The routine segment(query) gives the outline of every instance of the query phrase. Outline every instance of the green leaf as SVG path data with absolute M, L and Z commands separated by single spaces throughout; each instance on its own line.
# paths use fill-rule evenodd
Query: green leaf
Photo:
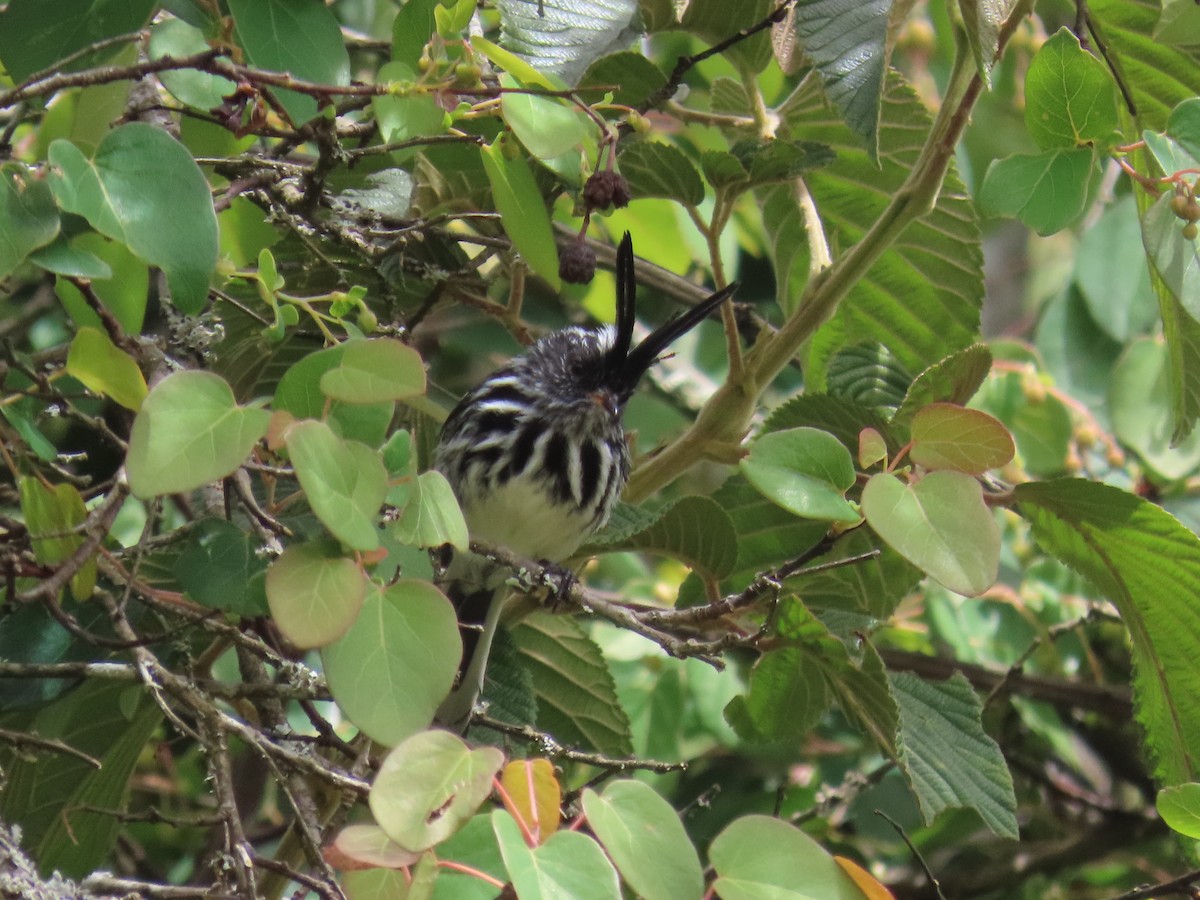
M 943 682 L 925 681 L 910 673 L 891 673 L 891 683 L 900 714 L 899 746 L 901 766 L 919 802 L 924 820 L 928 825 L 944 809 L 954 807 L 973 808 L 996 835 L 1016 840 L 1019 836 L 1013 781 L 999 746 L 984 731 L 981 724 L 982 704 L 970 685 L 960 673 Z
M 60 224 L 52 193 L 44 180 L 33 178 L 23 165 L 12 163 L 0 164 L 0 278 L 7 276 L 31 253 L 53 241 L 59 233 Z
M 158 75 L 163 85 L 183 104 L 205 112 L 222 106 L 225 97 L 236 93 L 237 85 L 228 79 L 193 69 L 162 70 Z M 209 45 L 203 31 L 178 19 L 168 19 L 159 23 L 152 29 L 149 45 L 150 58 L 154 60 L 170 57 L 178 59 L 209 50 Z
M 683 152 L 673 145 L 651 141 L 639 141 L 626 145 L 619 154 L 620 173 L 627 179 L 634 199 L 660 198 L 677 201 L 686 205 L 697 205 L 704 200 L 704 187 L 696 168 Z
M 827 95 L 837 108 L 844 120 L 874 159 L 880 151 L 879 138 L 881 96 L 891 53 L 888 33 L 890 2 L 882 0 L 799 0 L 793 20 L 798 41 L 818 72 Z
M 562 99 L 523 93 L 507 92 L 501 96 L 501 107 L 505 121 L 533 158 L 546 160 L 555 158 L 578 147 L 584 142 L 589 124 L 578 107 Z M 511 76 L 505 76 L 501 83 L 508 87 L 519 86 Z
M 0 813 L 6 822 L 20 822 L 24 847 L 49 871 L 58 870 L 68 877 L 83 878 L 105 863 L 122 829 L 122 819 L 110 813 L 127 809 L 130 777 L 146 744 L 162 718 L 157 706 L 137 688 L 111 682 L 91 681 L 38 710 L 28 730 L 43 738 L 58 740 L 100 761 L 99 769 L 81 759 L 63 753 L 16 758 L 7 766 L 5 790 L 0 799 Z M 126 713 L 128 699 L 133 701 L 131 714 Z
M 742 0 L 734 5 L 724 0 L 692 0 L 684 9 L 681 24 L 682 29 L 712 44 L 716 44 L 743 29 L 747 29 L 766 18 L 774 8 L 771 0 Z M 770 63 L 772 56 L 771 46 L 767 34 L 760 32 L 746 39 L 736 42 L 723 53 L 735 67 L 757 73 Z
M 167 275 L 174 304 L 182 312 L 193 315 L 203 307 L 218 251 L 217 223 L 208 184 L 189 151 L 159 128 L 136 122 L 118 126 L 104 137 L 90 161 L 74 144 L 64 140 L 54 141 L 49 148 L 50 185 L 62 209 L 82 215 L 98 232 L 123 243 L 144 262 L 162 268 Z
M 439 471 L 431 470 L 421 474 L 413 484 L 413 489 L 401 517 L 392 527 L 392 531 L 401 542 L 420 547 L 436 547 L 448 544 L 465 551 L 469 545 L 468 530 L 460 508 L 449 483 Z
M 976 596 L 995 584 L 998 571 L 1000 538 L 995 519 L 984 503 L 980 483 L 974 478 L 959 472 L 939 471 L 928 474 L 915 483 L 907 485 L 892 474 L 878 474 L 871 477 L 863 491 L 862 510 L 870 526 L 905 558 L 949 589 L 968 596 Z
M 636 108 L 641 106 L 652 94 L 666 84 L 666 76 L 656 65 L 640 53 L 625 51 L 604 56 L 592 62 L 579 80 L 578 87 L 583 97 L 591 98 L 591 93 L 584 93 L 589 88 L 601 88 L 606 92 L 612 92 L 614 103 Z M 645 5 L 641 4 L 641 15 L 645 19 Z M 622 149 L 622 166 L 624 161 Z
M 884 343 L 909 372 L 921 371 L 952 353 L 977 341 L 983 286 L 982 263 L 975 205 L 952 167 L 948 173 L 932 211 L 916 221 L 864 272 L 860 273 L 832 319 L 818 330 L 810 345 L 805 367 L 806 390 L 825 390 L 824 370 L 831 356 L 840 348 L 870 342 Z M 783 121 L 782 134 L 827 145 L 837 153 L 829 166 L 806 173 L 805 180 L 817 209 L 821 211 L 830 247 L 848 248 L 876 223 L 892 196 L 900 190 L 923 148 L 931 123 L 924 105 L 898 75 L 889 73 L 882 101 L 877 162 L 862 149 L 860 140 L 833 117 L 817 86 L 809 79 L 778 109 Z M 802 212 L 790 188 L 779 186 L 765 196 L 763 221 L 775 255 L 775 271 L 789 273 L 780 286 L 780 306 L 788 314 L 795 311 L 806 283 L 809 259 Z
M 494 810 L 491 819 L 510 882 L 516 895 L 524 900 L 556 900 L 560 898 L 579 898 L 583 900 L 620 900 L 622 894 L 616 870 L 594 839 L 577 831 L 560 830 L 538 847 L 530 848 L 516 822 L 506 810 Z
M 45 485 L 35 477 L 24 476 L 19 479 L 21 509 L 32 544 L 35 559 L 40 563 L 54 567 L 68 560 L 83 543 L 85 535 L 77 530 L 87 520 L 87 511 L 82 497 L 73 485 L 64 483 L 51 486 Z M 80 602 L 89 599 L 94 591 L 97 577 L 97 564 L 94 555 L 81 565 L 69 581 L 72 596 Z
M 911 383 L 900 406 L 892 418 L 893 425 L 907 425 L 918 410 L 933 402 L 946 402 L 964 405 L 973 397 L 985 380 L 992 364 L 992 354 L 986 344 L 976 343 L 945 358 L 919 374 Z
M 387 493 L 387 472 L 378 454 L 366 445 L 340 439 L 325 422 L 305 420 L 287 427 L 285 440 L 298 480 L 313 511 L 330 532 L 356 550 L 372 550 L 379 546 L 378 514 Z
M 149 291 L 149 267 L 124 244 L 105 238 L 97 232 L 88 231 L 69 241 L 69 257 L 84 260 L 84 265 L 104 267 L 107 271 L 100 275 L 90 276 L 84 273 L 82 277 L 94 277 L 91 286 L 104 308 L 111 313 L 126 332 L 132 334 L 140 333 L 144 323 Z M 60 277 L 56 281 L 55 290 L 67 311 L 76 324 L 103 330 L 104 325 L 99 316 L 87 303 L 75 285 Z M 52 249 L 52 245 L 32 255 L 31 260 Z
M 1081 48 L 1079 40 L 1065 25 L 1041 46 L 1029 66 L 1025 81 L 1025 121 L 1030 134 L 1042 150 L 1067 149 L 1085 146 L 1106 150 L 1114 144 L 1119 136 L 1117 108 L 1117 88 L 1104 62 Z
M 868 529 L 857 529 L 852 533 L 840 539 L 830 552 L 812 561 L 814 565 L 875 551 L 879 554 L 871 559 L 817 573 L 801 575 L 789 580 L 788 587 L 803 596 L 805 605 L 814 609 L 846 610 L 865 614 L 879 621 L 888 619 L 901 601 L 918 583 L 922 576 L 920 571 Z
M 423 50 L 435 31 L 434 10 L 441 0 L 407 0 L 397 12 L 392 27 L 392 60 L 406 64 L 414 72 Z
M 28 257 L 30 261 L 49 272 L 56 274 L 88 279 L 93 281 L 112 278 L 113 270 L 103 259 L 81 246 L 81 241 L 69 240 L 61 234 L 49 244 L 31 253 Z
M 68 353 L 66 370 L 92 392 L 110 397 L 119 404 L 136 412 L 149 392 L 145 380 L 135 360 L 127 353 L 114 345 L 105 333 L 96 329 L 86 327 L 80 329 L 71 343 Z
M 201 520 L 187 535 L 187 541 L 173 567 L 173 573 L 189 596 L 201 605 L 246 617 L 266 615 L 268 611 L 265 589 L 266 562 L 255 553 L 261 544 L 232 522 L 216 519 Z
M 632 753 L 628 720 L 617 699 L 613 680 L 600 649 L 572 618 L 539 611 L 527 616 L 511 628 L 510 633 L 521 652 L 521 661 L 532 676 L 539 709 L 537 726 L 568 746 L 583 748 L 613 756 L 627 756 Z
M 392 747 L 431 724 L 438 705 L 451 690 L 463 650 L 455 611 L 444 595 L 428 582 L 406 579 L 369 592 L 355 622 L 344 636 L 321 649 L 323 667 L 333 698 L 349 719 L 374 741 Z
M 154 0 L 56 0 L 52 15 L 48 15 L 44 0 L 11 0 L 0 15 L 0 61 L 15 83 L 20 83 L 39 71 L 52 68 L 54 64 L 72 54 L 104 39 L 138 31 L 146 24 L 155 6 Z M 76 70 L 94 65 L 118 52 L 117 48 L 111 48 L 74 60 L 69 69 Z
M 1194 46 L 1200 44 L 1200 11 L 1193 0 L 1163 0 L 1162 13 L 1154 29 L 1153 36 L 1155 41 L 1173 45 Z
M 180 371 L 167 376 L 152 389 L 143 403 L 132 428 L 126 466 L 131 490 L 136 496 L 145 499 L 164 494 L 187 492 L 232 474 L 244 461 L 257 441 L 266 434 L 270 414 L 264 410 L 238 406 L 229 385 L 216 374 L 200 371 Z
M 849 452 L 832 434 L 813 428 L 797 428 L 783 431 L 770 432 L 759 437 L 751 444 L 749 455 L 740 462 L 739 469 L 749 482 L 775 503 L 801 517 L 851 523 L 859 521 L 861 517 L 858 512 L 845 498 L 845 493 L 855 482 L 854 462 Z
M 763 140 L 749 139 L 737 142 L 730 148 L 730 152 L 711 150 L 704 151 L 701 156 L 702 168 L 712 187 L 727 193 L 738 193 L 754 188 L 782 181 L 790 183 L 798 176 L 811 169 L 828 165 L 835 158 L 832 150 L 825 145 L 813 142 L 792 142 L 780 139 Z
M 1170 208 L 1172 192 L 1166 191 L 1146 213 L 1142 222 L 1142 238 L 1148 259 L 1162 286 L 1173 300 L 1177 301 L 1192 319 L 1200 318 L 1200 240 L 1188 240 L 1181 233 L 1182 224 Z
M 1084 211 L 1091 182 L 1097 173 L 1095 150 L 1088 148 L 1068 150 L 1054 150 L 1031 156 L 1018 155 L 996 160 L 989 165 L 979 192 L 979 202 L 982 213 L 989 216 L 1015 217 L 1041 235 L 1050 235 L 1072 224 Z
M 426 386 L 424 363 L 414 349 L 392 338 L 375 338 L 347 340 L 335 367 L 325 372 L 320 379 L 321 392 L 330 398 L 348 403 L 376 403 L 403 399 L 424 394 Z
M 760 572 L 795 558 L 817 543 L 826 533 L 829 527 L 826 521 L 800 519 L 761 494 L 740 475 L 733 475 L 712 497 L 730 516 L 737 534 L 737 561 L 733 572 L 722 583 L 722 591 L 726 593 L 743 589 Z M 706 602 L 699 578 L 689 577 L 681 589 L 677 603 L 682 606 Z
M 308 354 L 290 367 L 279 381 L 271 405 L 274 410 L 287 412 L 298 418 L 325 419 L 343 438 L 355 440 L 373 447 L 381 445 L 385 441 L 396 405 L 390 401 L 369 404 L 349 403 L 335 400 L 331 403 L 321 387 L 326 373 L 339 369 L 349 342 Z
M 331 643 L 346 633 L 358 615 L 366 595 L 367 579 L 353 560 L 339 554 L 336 547 L 323 541 L 290 546 L 266 571 L 266 593 L 272 617 L 285 637 L 299 648 L 306 649 Z
M 1015 445 L 1011 435 L 1002 423 L 986 413 L 947 403 L 935 403 L 925 407 L 915 414 L 912 424 L 912 446 L 910 455 L 914 462 L 928 469 L 948 469 L 979 476 L 988 470 L 1006 465 L 1015 455 Z
M 424 92 L 414 92 L 407 95 L 399 93 L 372 98 L 372 104 L 383 140 L 389 143 L 405 141 L 444 133 L 448 127 L 448 118 L 446 112 L 431 94 Z M 415 70 L 406 63 L 395 62 L 384 65 L 378 72 L 377 79 L 382 84 L 394 82 L 402 84 L 415 84 L 417 78 Z
M 1165 788 L 1158 792 L 1155 805 L 1160 817 L 1173 831 L 1190 838 L 1200 840 L 1200 785 L 1194 782 Z
M 701 897 L 704 891 L 702 871 L 697 853 L 676 812 L 666 800 L 646 784 L 631 780 L 612 781 L 601 795 L 587 787 L 582 794 L 582 806 L 590 827 L 630 887 L 646 900 L 684 900 Z
M 459 738 L 445 731 L 422 731 L 407 739 L 388 754 L 380 767 L 369 797 L 370 807 L 376 821 L 398 845 L 410 851 L 424 850 L 446 840 L 472 816 L 492 791 L 492 780 L 503 763 L 503 755 L 497 748 L 485 747 L 472 750 Z
M 857 451 L 859 433 L 866 428 L 871 428 L 879 432 L 897 449 L 899 445 L 892 441 L 889 429 L 885 421 L 876 410 L 854 400 L 815 392 L 806 392 L 793 397 L 771 411 L 760 430 L 764 433 L 800 427 L 813 427 L 831 433 L 852 453 Z
M 660 553 L 679 560 L 694 569 L 700 569 L 708 576 L 719 580 L 728 576 L 736 563 L 737 539 L 732 522 L 722 508 L 709 497 L 688 496 L 668 505 L 651 522 L 618 540 L 592 540 L 581 553 L 632 551 Z
M 1177 105 L 1171 112 L 1167 122 L 1166 133 L 1194 159 L 1200 158 L 1200 98 L 1192 98 Z
M 557 76 L 573 85 L 594 60 L 613 51 L 627 48 L 634 35 L 631 27 L 637 12 L 637 0 L 541 0 L 498 0 L 501 23 L 500 44 L 539 71 Z
M 792 647 L 764 653 L 756 663 L 750 675 L 749 689 L 746 695 L 733 698 L 725 709 L 725 718 L 743 740 L 754 743 L 797 742 L 813 728 L 830 706 L 832 697 L 818 661 L 808 649 Z
M 1083 575 L 1116 606 L 1129 631 L 1133 648 L 1135 713 L 1142 726 L 1157 779 L 1168 785 L 1197 780 L 1200 769 L 1200 722 L 1191 713 L 1200 682 L 1194 650 L 1200 640 L 1200 610 L 1193 601 L 1200 590 L 1200 540 L 1166 512 L 1150 502 L 1107 485 L 1066 479 L 1051 482 L 1022 484 L 1015 489 L 1016 511 L 1031 523 L 1034 538 L 1045 551 Z
M 777 818 L 760 815 L 748 815 L 735 820 L 718 835 L 709 848 L 709 859 L 718 877 L 713 886 L 715 893 L 725 900 L 863 900 L 863 894 L 832 857 L 811 838 L 795 827 Z
M 1007 18 L 1016 4 L 1016 0 L 958 0 L 965 31 L 978 71 L 986 86 L 991 87 L 990 73 L 997 56 L 1000 27 Z
M 318 83 L 343 86 L 349 84 L 350 76 L 349 58 L 337 20 L 321 0 L 229 0 L 229 9 L 235 24 L 237 37 L 253 66 L 271 71 L 287 73 L 298 79 Z M 312 97 L 289 90 L 272 88 L 273 92 L 298 126 L 317 115 L 319 105 Z
M 1074 268 L 1074 278 L 1096 325 L 1118 342 L 1124 343 L 1137 336 L 1149 333 L 1157 323 L 1156 307 L 1145 254 L 1141 241 L 1142 233 L 1134 198 L 1126 195 L 1109 206 L 1099 220 L 1081 235 Z
M 846 347 L 836 353 L 829 361 L 826 374 L 828 392 L 835 397 L 849 399 L 866 406 L 886 410 L 896 409 L 902 401 L 913 379 L 903 364 L 898 361 L 885 344 L 871 343 Z
M 1200 432 L 1194 432 L 1177 446 L 1171 446 L 1173 418 L 1170 406 L 1168 350 L 1165 345 L 1153 339 L 1147 338 L 1135 342 L 1127 348 L 1112 373 L 1108 401 L 1114 435 L 1126 446 L 1134 450 L 1142 461 L 1157 475 L 1169 481 L 1181 479 L 1200 467 Z
M 494 144 L 481 148 L 483 165 L 492 189 L 493 198 L 506 232 L 529 266 L 556 291 L 561 289 L 561 281 L 558 274 L 558 252 L 553 236 L 545 202 L 538 189 L 528 162 L 519 155 L 511 157 L 506 153 L 503 138 L 498 138 Z
M 1200 94 L 1200 48 L 1176 48 L 1165 42 L 1148 39 L 1157 24 L 1162 8 L 1160 0 L 1089 0 L 1089 12 L 1101 24 L 1103 36 L 1111 55 L 1119 61 L 1122 74 L 1137 106 L 1137 129 L 1164 130 L 1169 112 L 1180 102 Z

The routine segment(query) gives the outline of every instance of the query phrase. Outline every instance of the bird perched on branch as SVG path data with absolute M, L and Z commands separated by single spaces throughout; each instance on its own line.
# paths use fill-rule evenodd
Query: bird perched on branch
M 732 293 L 733 285 L 717 292 L 691 309 L 667 321 L 634 348 L 635 302 L 634 253 L 628 232 L 617 250 L 617 319 L 615 327 L 567 327 L 549 334 L 465 395 L 446 420 L 434 456 L 434 467 L 446 476 L 462 508 L 472 540 L 506 547 L 524 558 L 557 562 L 567 559 L 584 540 L 605 524 L 629 477 L 630 455 L 622 422 L 623 411 L 643 375 L 671 343 L 699 323 Z M 474 554 L 456 554 L 441 580 L 458 611 L 464 639 L 464 657 L 458 685 L 437 711 L 440 723 L 464 729 L 481 691 L 490 647 L 506 596 L 505 571 Z

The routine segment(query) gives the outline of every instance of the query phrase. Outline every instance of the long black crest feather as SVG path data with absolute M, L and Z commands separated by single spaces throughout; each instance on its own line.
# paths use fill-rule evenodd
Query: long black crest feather
M 659 356 L 672 342 L 697 325 L 735 291 L 736 283 L 716 292 L 690 309 L 674 316 L 649 335 L 635 348 L 631 349 L 636 316 L 636 295 L 635 262 L 631 236 L 626 231 L 618 248 L 616 260 L 617 303 L 616 316 L 616 333 L 612 346 L 607 355 L 607 367 L 615 386 L 625 393 L 632 393 L 640 379 Z
M 674 316 L 660 326 L 631 351 L 626 358 L 624 375 L 632 387 L 671 343 L 694 327 L 734 293 L 738 285 L 734 283 L 714 293 L 690 309 Z
M 634 253 L 630 233 L 626 232 L 618 248 L 616 260 L 616 335 L 608 356 L 609 371 L 615 373 L 622 372 L 631 347 L 636 315 L 636 286 Z

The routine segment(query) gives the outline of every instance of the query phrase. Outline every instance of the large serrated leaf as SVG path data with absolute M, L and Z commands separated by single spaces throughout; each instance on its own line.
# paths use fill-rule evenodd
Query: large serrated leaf
M 129 780 L 144 745 L 162 717 L 156 705 L 143 695 L 131 716 L 126 715 L 122 698 L 131 687 L 113 682 L 90 681 L 64 697 L 40 709 L 29 730 L 42 738 L 58 740 L 97 759 L 102 765 L 98 769 L 73 755 L 54 754 L 17 758 L 10 764 L 0 810 L 5 821 L 21 823 L 25 845 L 48 871 L 56 869 L 71 877 L 82 877 L 102 865 L 123 826 L 119 817 L 111 814 L 125 809 Z
M 999 747 L 984 731 L 981 723 L 982 703 L 961 673 L 942 683 L 925 681 L 910 673 L 891 674 L 893 694 L 899 706 L 900 726 L 898 739 L 901 765 L 918 799 L 924 819 L 928 825 L 944 808 L 964 807 L 976 810 L 989 828 L 999 836 L 1016 839 L 1019 834 L 1012 778 Z
M 648 141 L 630 144 L 622 149 L 619 159 L 621 172 L 628 181 L 634 198 L 639 199 L 658 197 L 696 206 L 704 200 L 704 186 L 696 169 L 682 151 L 672 145 Z
M 761 428 L 762 433 L 800 427 L 815 427 L 833 434 L 853 453 L 857 450 L 859 433 L 865 428 L 873 428 L 889 439 L 889 429 L 881 415 L 874 409 L 857 401 L 820 393 L 805 393 L 792 398 L 771 412 Z M 898 450 L 899 445 L 889 440 L 889 445 Z
M 629 722 L 617 698 L 614 682 L 599 648 L 571 617 L 536 612 L 522 619 L 510 632 L 521 653 L 521 660 L 531 674 L 538 703 L 538 726 L 565 744 L 616 756 L 626 756 L 632 753 Z
M 804 648 L 788 648 L 769 651 L 760 658 L 751 673 L 748 694 L 734 698 L 725 709 L 726 719 L 742 739 L 753 743 L 796 742 L 812 728 L 829 707 L 832 698 L 821 668 L 815 656 Z
M 926 369 L 917 376 L 909 387 L 903 401 L 891 419 L 894 425 L 907 425 L 916 411 L 932 402 L 947 402 L 964 405 L 971 399 L 982 384 L 992 366 L 992 354 L 986 344 L 977 343 L 953 354 Z
M 873 408 L 884 410 L 896 409 L 902 401 L 913 377 L 884 344 L 875 342 L 846 347 L 836 353 L 829 361 L 826 376 L 829 393 L 835 397 L 849 399 Z
M 1158 778 L 1169 786 L 1200 778 L 1200 721 L 1192 712 L 1200 681 L 1194 648 L 1200 643 L 1200 610 L 1194 600 L 1200 593 L 1200 540 L 1166 512 L 1151 502 L 1106 485 L 1076 479 L 1019 485 L 1014 492 L 1017 511 L 1031 523 L 1034 538 L 1044 550 L 1086 577 L 1117 607 L 1130 632 L 1134 663 L 1135 714 L 1141 723 Z
M 799 41 L 820 75 L 826 94 L 837 107 L 845 121 L 874 158 L 879 151 L 880 101 L 891 49 L 888 39 L 889 15 L 892 3 L 887 0 L 799 0 L 793 21 Z
M 922 578 L 921 572 L 865 527 L 838 541 L 829 553 L 812 561 L 816 565 L 875 551 L 879 554 L 870 559 L 816 573 L 798 576 L 788 581 L 788 587 L 797 591 L 809 607 L 864 613 L 877 620 L 887 620 L 904 597 Z
M 1164 42 L 1147 39 L 1158 23 L 1162 6 L 1154 0 L 1097 0 L 1089 4 L 1092 15 L 1100 22 L 1105 40 L 1118 63 L 1137 107 L 1136 124 L 1138 131 L 1162 132 L 1166 129 L 1170 112 L 1180 103 L 1200 94 L 1200 46 L 1176 47 Z M 1176 424 L 1173 439 L 1178 441 L 1190 433 L 1200 413 L 1200 324 L 1186 312 L 1178 297 L 1173 295 L 1162 278 L 1151 277 L 1159 299 L 1165 334 L 1171 353 L 1172 393 Z M 1136 153 L 1132 161 L 1139 170 L 1148 170 L 1146 153 Z M 1139 208 L 1144 216 L 1151 199 L 1143 192 L 1137 192 Z
M 633 37 L 632 24 L 637 12 L 637 0 L 497 0 L 501 19 L 501 45 L 516 54 L 541 72 L 557 75 L 570 84 L 574 84 L 594 60 L 627 44 Z
M 689 495 L 667 506 L 648 524 L 618 540 L 601 542 L 593 541 L 584 552 L 615 552 L 628 550 L 663 554 L 679 560 L 717 580 L 728 577 L 736 562 L 736 533 L 727 513 L 711 498 Z
M 977 340 L 983 288 L 982 257 L 974 203 L 952 168 L 947 175 L 933 210 L 908 226 L 895 242 L 857 281 L 834 315 L 814 336 L 805 371 L 808 390 L 823 390 L 828 359 L 841 347 L 872 341 L 884 342 L 910 372 L 920 371 Z M 780 110 L 788 129 L 797 136 L 831 146 L 838 154 L 833 164 L 805 175 L 805 182 L 822 217 L 831 246 L 846 247 L 858 240 L 875 222 L 908 175 L 921 152 L 930 122 L 925 107 L 898 75 L 888 75 L 881 111 L 878 166 L 825 104 L 814 80 L 806 81 Z M 792 312 L 801 295 L 808 266 L 808 253 L 800 206 L 793 200 L 788 204 L 775 203 L 763 220 L 777 253 L 777 268 L 792 273 L 780 305 Z

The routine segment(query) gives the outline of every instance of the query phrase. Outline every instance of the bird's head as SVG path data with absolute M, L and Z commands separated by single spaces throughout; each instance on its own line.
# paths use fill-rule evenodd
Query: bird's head
M 697 325 L 733 292 L 735 285 L 731 285 L 711 295 L 690 309 L 671 318 L 633 347 L 633 333 L 636 316 L 636 289 L 633 246 L 627 232 L 617 250 L 617 320 L 615 325 L 598 328 L 573 326 L 558 330 L 540 340 L 526 352 L 525 363 L 546 391 L 546 402 L 571 408 L 577 414 L 598 415 L 590 407 L 618 418 L 642 377 L 671 343 Z

